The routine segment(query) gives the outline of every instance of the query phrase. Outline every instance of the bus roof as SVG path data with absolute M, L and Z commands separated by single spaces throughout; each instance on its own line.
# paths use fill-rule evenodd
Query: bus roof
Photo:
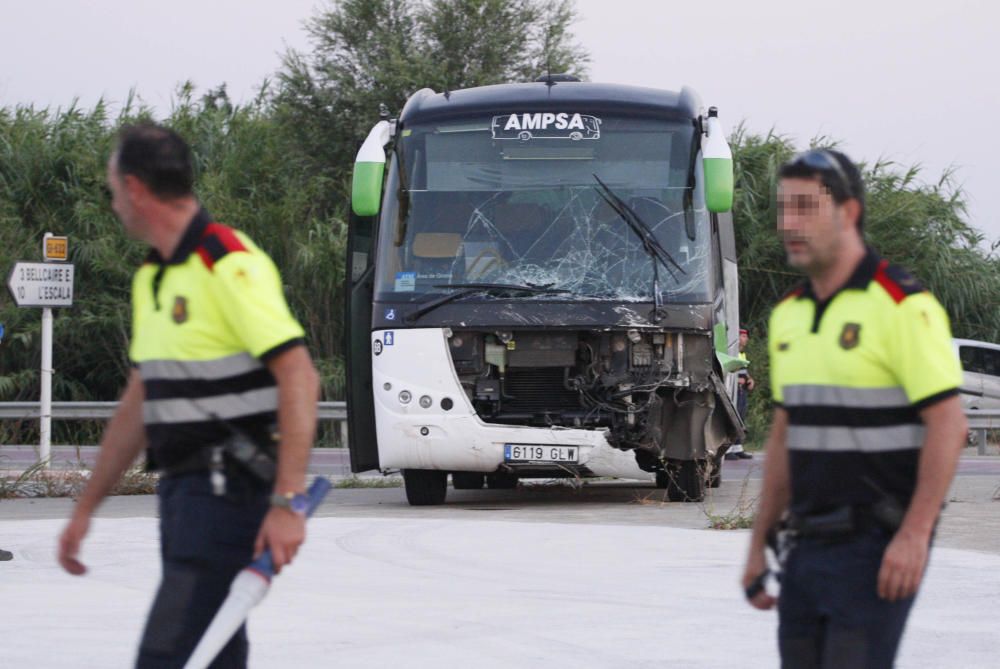
M 544 82 L 494 85 L 437 93 L 430 89 L 422 89 L 409 98 L 399 118 L 404 124 L 429 120 L 438 120 L 480 114 L 504 112 L 570 111 L 574 112 L 622 114 L 676 120 L 694 120 L 701 112 L 701 103 L 692 89 L 684 87 L 680 93 L 656 89 L 624 85 L 575 82 L 543 83 Z

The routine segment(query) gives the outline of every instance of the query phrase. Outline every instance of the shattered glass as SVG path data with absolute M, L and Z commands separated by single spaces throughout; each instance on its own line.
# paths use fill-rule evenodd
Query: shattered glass
M 480 282 L 549 286 L 569 291 L 573 298 L 631 302 L 652 302 L 654 266 L 639 237 L 598 194 L 596 176 L 607 183 L 649 228 L 680 268 L 659 266 L 660 291 L 665 302 L 709 302 L 712 255 L 708 212 L 703 208 L 699 182 L 690 198 L 691 128 L 683 124 L 626 119 L 603 119 L 600 138 L 592 141 L 538 140 L 509 142 L 492 139 L 487 126 L 464 121 L 458 131 L 442 125 L 414 129 L 404 139 L 403 152 L 408 216 L 398 217 L 399 160 L 391 165 L 380 235 L 380 272 L 376 289 L 382 299 L 408 299 L 414 293 L 441 292 L 436 286 L 453 283 Z M 536 295 L 524 299 L 564 299 L 568 296 Z

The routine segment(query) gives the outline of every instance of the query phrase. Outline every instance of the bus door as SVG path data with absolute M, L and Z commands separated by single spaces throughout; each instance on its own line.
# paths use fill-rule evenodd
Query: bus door
M 345 304 L 345 324 L 344 359 L 346 375 L 346 390 L 351 468 L 354 473 L 380 468 L 375 423 L 372 378 L 372 346 L 371 337 L 375 274 L 374 253 L 375 217 L 360 217 L 350 211 L 344 296 Z

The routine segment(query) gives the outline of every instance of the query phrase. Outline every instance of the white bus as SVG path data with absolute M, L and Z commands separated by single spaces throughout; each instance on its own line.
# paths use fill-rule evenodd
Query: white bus
M 401 470 L 411 505 L 444 503 L 449 473 L 455 488 L 514 487 L 519 479 L 538 477 L 615 477 L 656 479 L 673 500 L 701 500 L 706 486 L 717 485 L 724 449 L 743 438 L 743 425 L 734 407 L 738 325 L 736 258 L 732 222 L 732 159 L 714 108 L 705 111 L 692 89 L 677 92 L 559 80 L 439 92 L 424 89 L 411 97 L 397 118 L 378 121 L 359 152 L 354 176 L 346 278 L 346 353 L 352 470 Z

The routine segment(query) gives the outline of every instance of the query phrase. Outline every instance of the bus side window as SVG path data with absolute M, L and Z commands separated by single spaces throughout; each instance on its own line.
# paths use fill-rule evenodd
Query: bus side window
M 373 217 L 358 217 L 350 210 L 349 217 L 349 224 L 352 230 L 353 243 L 351 253 L 349 270 L 352 284 L 360 279 L 371 262 L 373 242 Z

